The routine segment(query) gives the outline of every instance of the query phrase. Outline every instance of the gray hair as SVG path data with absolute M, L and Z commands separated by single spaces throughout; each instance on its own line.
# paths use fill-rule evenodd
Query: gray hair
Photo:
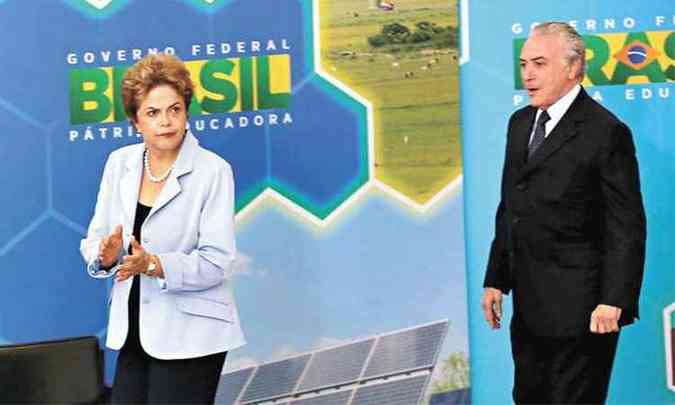
M 576 61 L 580 61 L 580 69 L 577 78 L 581 81 L 585 75 L 586 65 L 586 48 L 582 38 L 578 32 L 570 24 L 563 22 L 547 22 L 536 25 L 532 30 L 531 35 L 558 35 L 565 48 L 565 57 L 567 65 L 570 66 Z

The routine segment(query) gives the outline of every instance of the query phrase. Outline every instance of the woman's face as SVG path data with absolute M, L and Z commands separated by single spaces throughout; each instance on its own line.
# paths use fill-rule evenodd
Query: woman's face
M 166 85 L 159 85 L 152 89 L 141 102 L 136 115 L 135 126 L 143 135 L 146 146 L 150 151 L 163 152 L 175 152 L 180 148 L 186 131 L 187 112 L 184 100 L 172 86 Z

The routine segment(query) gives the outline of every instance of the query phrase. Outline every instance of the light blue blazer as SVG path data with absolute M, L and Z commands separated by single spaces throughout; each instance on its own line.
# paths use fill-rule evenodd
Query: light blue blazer
M 187 132 L 173 169 L 141 228 L 142 244 L 147 251 L 158 256 L 165 274 L 165 280 L 140 275 L 139 335 L 142 346 L 149 355 L 159 359 L 185 359 L 231 350 L 245 344 L 233 295 L 231 283 L 235 253 L 234 228 L 234 188 L 232 170 L 228 163 L 215 154 L 200 147 L 196 138 Z M 105 166 L 95 209 L 86 238 L 81 241 L 80 249 L 91 275 L 97 269 L 97 258 L 100 241 L 112 232 L 117 224 L 123 225 L 124 242 L 120 257 L 127 251 L 132 232 L 142 173 L 144 144 L 125 146 L 111 153 Z M 120 282 L 115 281 L 111 294 L 108 330 L 106 346 L 117 351 L 123 346 L 128 332 L 128 299 L 133 279 Z

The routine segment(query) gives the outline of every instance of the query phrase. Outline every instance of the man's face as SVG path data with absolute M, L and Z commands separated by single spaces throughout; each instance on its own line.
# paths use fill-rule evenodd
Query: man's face
M 567 93 L 578 82 L 575 77 L 579 67 L 577 62 L 571 66 L 565 63 L 565 50 L 562 42 L 557 34 L 548 35 L 535 33 L 527 39 L 521 51 L 520 61 L 521 73 L 524 86 L 527 90 L 531 105 L 545 110 Z

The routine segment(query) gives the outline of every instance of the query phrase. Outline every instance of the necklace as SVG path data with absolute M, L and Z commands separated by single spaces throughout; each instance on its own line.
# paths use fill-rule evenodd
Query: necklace
M 168 177 L 175 165 L 175 161 L 168 169 L 164 174 L 159 177 L 153 176 L 151 172 L 149 160 L 149 153 L 147 149 L 144 152 L 144 165 L 146 173 L 150 181 L 156 183 L 160 183 L 164 181 Z

